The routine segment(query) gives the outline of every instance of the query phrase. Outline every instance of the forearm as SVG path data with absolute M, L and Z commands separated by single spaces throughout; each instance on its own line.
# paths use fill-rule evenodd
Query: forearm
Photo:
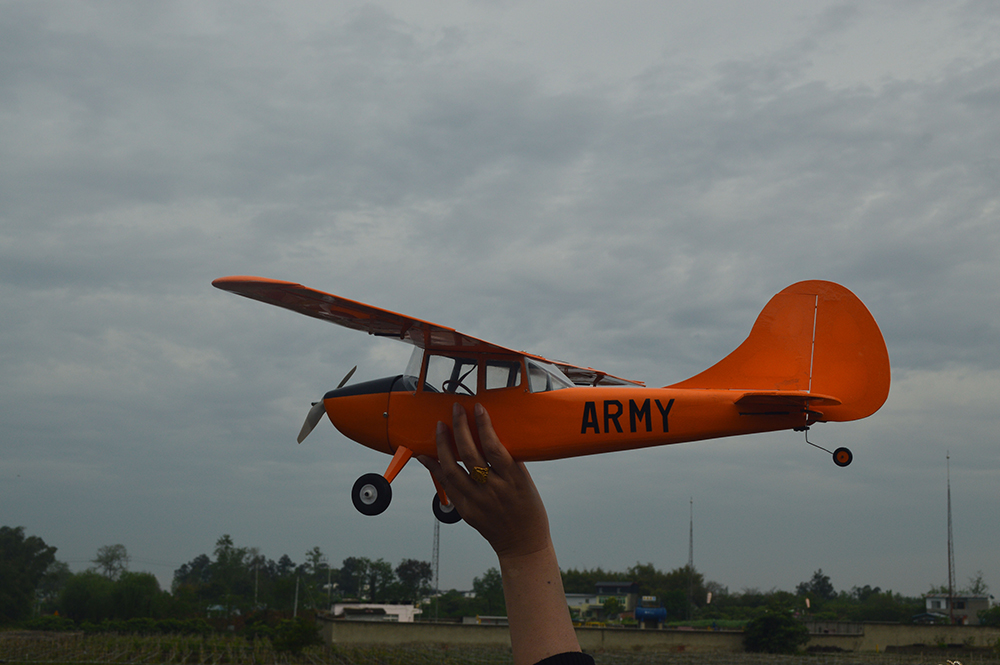
M 514 665 L 532 665 L 543 659 L 559 653 L 581 650 L 570 618 L 554 548 L 550 544 L 546 547 L 530 554 L 514 556 L 500 556 L 500 564 L 512 645 Z

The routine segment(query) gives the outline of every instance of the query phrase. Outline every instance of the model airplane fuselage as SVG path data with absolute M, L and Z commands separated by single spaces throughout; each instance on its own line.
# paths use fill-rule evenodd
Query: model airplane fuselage
M 436 456 L 435 427 L 438 421 L 450 422 L 452 405 L 457 402 L 470 410 L 477 401 L 486 408 L 501 440 L 514 458 L 524 461 L 556 459 L 760 432 L 807 428 L 815 422 L 846 421 L 867 417 L 879 409 L 887 397 L 891 375 L 885 343 L 872 315 L 852 292 L 832 282 L 810 281 L 794 284 L 773 297 L 759 316 L 745 342 L 715 366 L 687 380 L 662 388 L 646 388 L 642 383 L 498 346 L 441 326 L 307 288 L 295 283 L 251 277 L 226 277 L 212 283 L 219 288 L 375 335 L 398 338 L 417 347 L 406 371 L 401 375 L 344 386 L 328 392 L 313 408 L 299 438 L 301 442 L 324 413 L 345 436 L 370 448 L 393 456 L 384 474 L 363 475 L 354 486 L 354 503 L 363 514 L 379 514 L 390 504 L 391 482 L 413 454 Z M 432 506 L 439 518 L 450 523 L 459 519 L 439 486 Z M 840 447 L 832 454 L 837 465 L 845 466 L 853 460 L 850 451 Z

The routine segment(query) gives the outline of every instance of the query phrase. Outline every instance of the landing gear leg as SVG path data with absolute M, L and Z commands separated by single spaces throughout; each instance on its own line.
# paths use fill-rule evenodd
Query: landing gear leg
M 366 515 L 378 515 L 385 511 L 391 502 L 392 492 L 389 482 L 381 475 L 374 473 L 362 475 L 355 483 L 352 490 L 352 500 L 358 511 Z
M 853 460 L 853 454 L 847 447 L 839 447 L 832 452 L 827 449 L 808 440 L 808 433 L 809 427 L 795 428 L 795 431 L 801 431 L 805 432 L 805 440 L 807 444 L 831 454 L 835 464 L 840 467 L 845 467 L 851 464 Z

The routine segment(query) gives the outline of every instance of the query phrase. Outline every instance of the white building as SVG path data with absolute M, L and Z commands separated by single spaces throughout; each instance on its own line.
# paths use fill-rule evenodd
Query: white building
M 399 605 L 355 603 L 338 603 L 333 605 L 331 612 L 334 619 L 359 621 L 394 622 L 401 622 L 410 623 L 414 622 L 416 616 L 422 614 L 422 610 L 412 605 Z
M 927 594 L 925 600 L 927 613 L 949 617 L 953 616 L 956 623 L 964 625 L 979 625 L 978 611 L 990 609 L 990 597 L 985 595 L 978 596 L 968 595 L 954 595 L 950 597 L 945 593 Z

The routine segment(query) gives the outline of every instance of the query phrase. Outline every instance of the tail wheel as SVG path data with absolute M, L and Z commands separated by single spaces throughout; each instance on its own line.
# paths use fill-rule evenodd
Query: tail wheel
M 836 465 L 840 467 L 845 467 L 851 464 L 853 458 L 853 454 L 848 448 L 840 447 L 833 452 L 833 460 Z
M 352 491 L 352 498 L 354 505 L 358 511 L 366 515 L 378 515 L 385 511 L 391 502 L 392 494 L 390 483 L 380 474 L 370 473 L 362 476 L 355 482 Z
M 440 522 L 449 524 L 457 523 L 463 519 L 455 507 L 452 503 L 442 506 L 439 497 L 436 493 L 432 500 L 432 509 L 435 516 Z

